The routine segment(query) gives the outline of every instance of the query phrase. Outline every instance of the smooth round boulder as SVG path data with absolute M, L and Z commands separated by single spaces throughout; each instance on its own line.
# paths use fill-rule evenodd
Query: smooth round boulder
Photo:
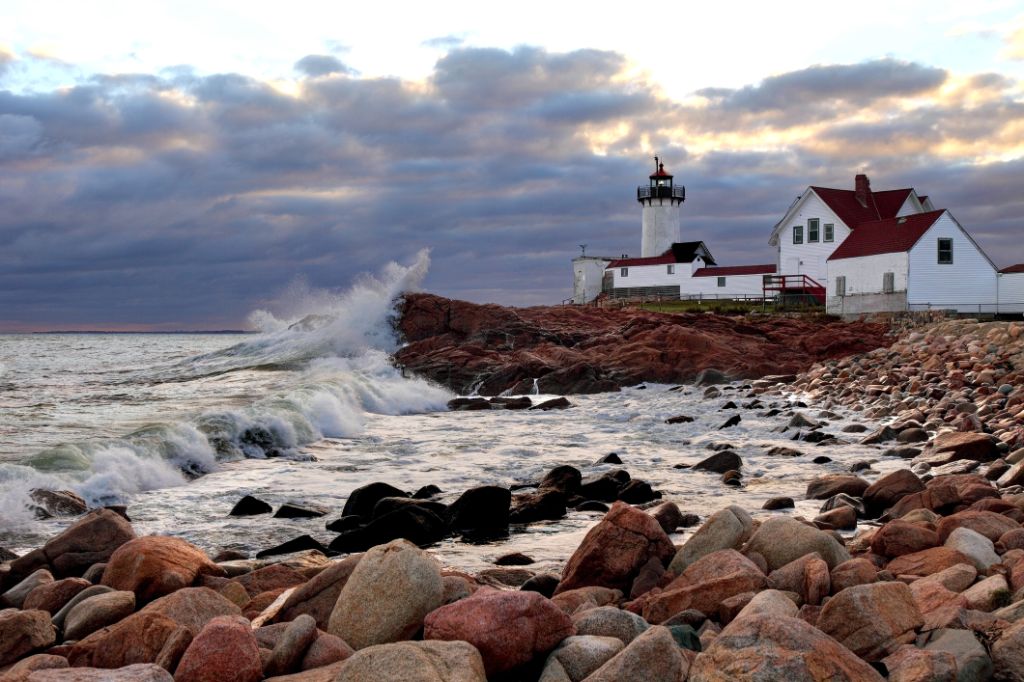
M 339 637 L 357 650 L 374 645 L 409 639 L 419 630 L 425 616 L 443 603 L 444 588 L 440 563 L 426 552 L 405 540 L 396 540 L 370 549 L 357 564 L 342 588 L 329 620 L 328 631 Z
M 400 642 L 370 646 L 358 651 L 344 662 L 334 678 L 335 682 L 381 682 L 385 680 L 400 680 L 404 682 L 488 682 L 480 654 L 472 645 L 463 641 L 417 641 L 413 642 Z
M 67 615 L 64 626 L 64 640 L 79 640 L 99 629 L 117 622 L 133 613 L 135 609 L 135 596 L 133 592 L 127 591 L 113 591 L 88 598 L 77 604 Z
M 554 678 L 567 679 L 571 682 L 580 682 L 623 649 L 624 645 L 622 641 L 614 637 L 592 636 L 577 636 L 567 637 L 548 657 L 540 679 L 545 680 Z
M 174 682 L 258 682 L 263 679 L 263 669 L 257 641 L 247 620 L 237 616 L 221 616 L 211 620 L 193 640 L 184 653 L 175 671 Z
M 574 615 L 572 619 L 578 635 L 585 635 L 605 637 L 614 637 L 627 644 L 651 627 L 641 616 L 619 608 L 615 606 L 602 606 L 595 608 L 591 608 Z
M 559 642 L 576 632 L 569 617 L 551 601 L 535 592 L 517 592 L 499 591 L 484 588 L 469 597 L 437 609 L 427 616 L 424 623 L 424 640 L 467 641 L 479 651 L 488 675 L 504 672 L 529 662 L 539 655 L 551 651 Z
M 670 629 L 663 626 L 653 626 L 636 638 L 619 653 L 610 659 L 587 678 L 587 682 L 618 682 L 624 680 L 642 680 L 646 682 L 675 682 L 684 678 L 686 662 Z
M 906 584 L 893 581 L 852 586 L 832 597 L 823 607 L 816 624 L 819 629 L 865 660 L 875 662 L 894 652 L 902 645 L 915 640 L 916 630 L 925 624 L 913 594 Z
M 769 570 L 775 570 L 794 560 L 811 553 L 818 553 L 830 569 L 851 558 L 845 547 L 832 535 L 788 517 L 773 517 L 762 523 L 744 547 L 746 553 L 756 552 L 765 558 Z
M 91 586 L 90 582 L 82 578 L 66 578 L 38 586 L 28 594 L 23 605 L 23 609 L 39 609 L 54 614 L 79 593 Z
M 56 632 L 50 620 L 50 614 L 41 610 L 0 610 L 0 667 L 14 662 L 30 653 L 50 646 L 56 641 Z
M 223 575 L 223 570 L 211 561 L 201 549 L 179 538 L 163 536 L 146 536 L 127 541 L 112 553 L 103 574 L 102 584 L 117 590 L 127 590 L 135 592 L 138 603 L 147 603 L 154 599 L 191 585 L 200 574 Z

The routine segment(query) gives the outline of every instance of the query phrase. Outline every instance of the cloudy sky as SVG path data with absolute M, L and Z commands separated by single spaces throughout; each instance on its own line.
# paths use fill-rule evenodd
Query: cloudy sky
M 425 288 L 448 296 L 521 305 L 557 302 L 571 294 L 570 260 L 586 242 L 589 253 L 639 253 L 639 209 L 634 196 L 658 153 L 687 189 L 682 237 L 706 240 L 720 264 L 772 261 L 767 237 L 794 197 L 810 184 L 852 188 L 854 173 L 868 172 L 875 190 L 911 186 L 957 216 L 1000 266 L 1024 261 L 1024 14 L 1016 1 L 819 3 L 813 2 L 663 4 L 518 1 L 514 3 L 120 2 L 97 0 L 86 3 L 7 0 L 0 7 L 0 332 L 51 328 L 152 329 L 240 327 L 252 309 L 270 305 L 299 281 L 316 288 L 342 288 L 360 274 L 431 247 L 433 263 Z

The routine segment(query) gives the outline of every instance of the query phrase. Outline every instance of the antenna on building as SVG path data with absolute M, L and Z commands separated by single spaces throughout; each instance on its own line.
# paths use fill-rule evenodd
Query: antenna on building
M 579 247 L 580 247 L 582 252 L 581 256 L 584 257 L 585 257 L 585 250 L 587 246 L 586 244 L 580 244 Z
M 659 166 L 659 158 L 656 154 L 654 157 L 655 163 L 655 172 L 657 173 Z

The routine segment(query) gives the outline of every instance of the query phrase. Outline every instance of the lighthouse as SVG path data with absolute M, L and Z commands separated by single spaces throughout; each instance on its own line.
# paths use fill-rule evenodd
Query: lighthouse
M 672 244 L 680 241 L 680 207 L 685 198 L 685 187 L 673 184 L 673 176 L 666 171 L 656 155 L 655 160 L 655 172 L 649 176 L 649 184 L 637 187 L 637 200 L 642 204 L 642 233 L 641 258 L 659 256 L 672 247 Z

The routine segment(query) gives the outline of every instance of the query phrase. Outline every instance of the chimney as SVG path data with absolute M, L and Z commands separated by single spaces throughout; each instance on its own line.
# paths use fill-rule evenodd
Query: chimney
M 862 207 L 867 207 L 869 199 L 871 196 L 870 182 L 866 174 L 858 174 L 855 178 L 855 197 Z

